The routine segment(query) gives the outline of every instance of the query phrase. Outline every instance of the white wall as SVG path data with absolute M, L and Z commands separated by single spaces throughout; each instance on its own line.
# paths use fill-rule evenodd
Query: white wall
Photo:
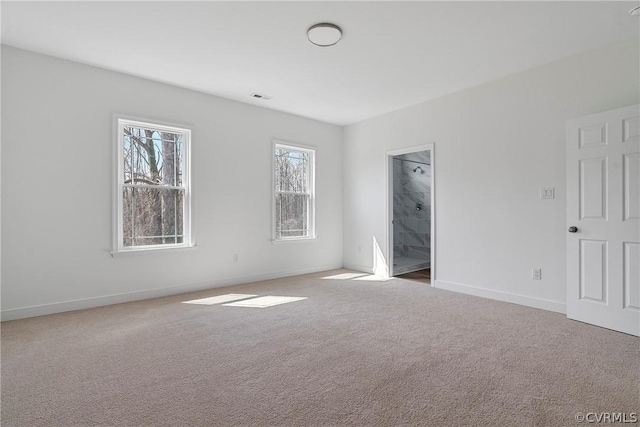
M 470 89 L 346 127 L 344 131 L 344 267 L 371 271 L 375 251 L 371 243 L 375 237 L 387 261 L 386 211 L 385 152 L 389 150 L 435 142 L 435 257 L 437 286 L 560 311 L 564 310 L 566 269 L 565 264 L 565 120 L 639 102 L 639 45 L 636 39 L 608 46 L 501 79 Z M 556 200 L 539 200 L 539 188 L 556 187 Z M 534 281 L 530 279 L 532 267 L 542 268 L 542 281 Z
M 342 267 L 342 128 L 117 73 L 2 46 L 2 315 L 8 319 L 260 279 Z M 114 258 L 110 257 L 112 225 L 112 157 L 114 153 L 113 113 L 189 125 L 193 130 L 192 155 L 196 250 L 147 253 Z M 317 147 L 317 240 L 309 242 L 271 244 L 271 154 L 273 138 Z M 232 263 L 237 252 L 240 262 Z

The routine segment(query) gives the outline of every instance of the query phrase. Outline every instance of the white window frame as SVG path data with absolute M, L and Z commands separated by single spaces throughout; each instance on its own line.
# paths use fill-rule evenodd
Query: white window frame
M 116 133 L 116 153 L 114 157 L 115 163 L 114 170 L 116 174 L 114 189 L 114 218 L 113 249 L 111 253 L 113 257 L 122 254 L 188 248 L 194 247 L 192 232 L 192 205 L 191 166 L 191 128 L 153 121 L 142 120 L 115 114 L 114 118 Z M 124 246 L 123 219 L 124 164 L 124 128 L 129 126 L 181 134 L 183 138 L 183 155 L 182 186 L 167 187 L 184 189 L 183 212 L 183 243 L 136 246 Z
M 316 229 L 316 208 L 315 185 L 315 169 L 316 147 L 308 146 L 292 143 L 274 140 L 272 146 L 271 154 L 272 164 L 272 184 L 271 188 L 272 198 L 272 242 L 277 243 L 281 242 L 302 241 L 313 240 L 317 238 Z M 275 152 L 278 148 L 308 153 L 309 157 L 308 185 L 310 198 L 308 214 L 309 232 L 309 236 L 278 237 L 276 234 L 276 199 L 275 176 L 276 169 Z

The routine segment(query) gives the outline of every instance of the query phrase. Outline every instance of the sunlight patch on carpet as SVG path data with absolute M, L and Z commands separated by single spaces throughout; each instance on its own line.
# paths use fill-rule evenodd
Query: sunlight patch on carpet
M 339 274 L 329 276 L 323 277 L 321 279 L 340 280 L 345 280 L 368 281 L 373 281 L 377 282 L 390 280 L 392 277 L 388 277 L 363 273 L 343 273 Z
M 186 304 L 211 305 L 220 304 L 235 301 L 256 297 L 258 295 L 244 294 L 226 294 L 217 296 L 187 301 L 182 302 Z
M 386 277 L 374 275 L 365 275 L 367 276 L 358 277 L 353 279 L 353 280 L 360 281 L 373 281 L 378 282 L 391 280 L 391 277 Z
M 368 274 L 364 273 L 340 273 L 342 274 L 338 274 L 330 276 L 322 277 L 322 279 L 339 280 L 349 280 L 365 276 Z
M 265 296 L 263 297 L 253 298 L 235 302 L 224 304 L 224 306 L 245 307 L 260 308 L 264 308 L 273 306 L 297 301 L 307 299 L 307 297 L 297 297 L 275 296 Z

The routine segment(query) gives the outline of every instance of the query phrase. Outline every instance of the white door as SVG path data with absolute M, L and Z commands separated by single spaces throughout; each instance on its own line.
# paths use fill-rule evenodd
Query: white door
M 568 121 L 567 129 L 567 317 L 572 319 L 635 335 L 640 336 L 640 104 Z

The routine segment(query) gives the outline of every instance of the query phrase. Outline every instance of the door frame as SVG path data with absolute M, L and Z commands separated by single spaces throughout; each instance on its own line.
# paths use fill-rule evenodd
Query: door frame
M 393 218 L 393 157 L 400 155 L 423 151 L 429 151 L 431 160 L 431 195 L 430 202 L 431 206 L 430 223 L 430 265 L 431 285 L 436 282 L 436 275 L 435 236 L 435 213 L 436 209 L 435 202 L 435 158 L 434 147 L 435 143 L 431 143 L 386 151 L 386 161 L 385 176 L 387 185 L 386 198 L 386 203 L 385 232 L 387 239 L 388 268 L 387 273 L 388 277 L 393 277 L 394 273 L 393 260 L 394 262 L 393 245 L 394 235 Z

